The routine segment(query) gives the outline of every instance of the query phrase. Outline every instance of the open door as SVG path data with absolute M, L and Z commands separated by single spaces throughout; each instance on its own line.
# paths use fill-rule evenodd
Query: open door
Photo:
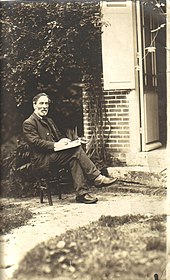
M 158 24 L 157 19 L 153 14 L 153 10 L 147 6 L 139 2 L 138 9 L 138 42 L 140 61 L 140 81 L 139 85 L 140 89 L 140 100 L 141 122 L 141 137 L 142 151 L 149 151 L 158 148 L 162 145 L 159 138 L 159 110 L 158 101 L 157 78 L 156 51 L 156 45 L 155 40 L 156 40 Z

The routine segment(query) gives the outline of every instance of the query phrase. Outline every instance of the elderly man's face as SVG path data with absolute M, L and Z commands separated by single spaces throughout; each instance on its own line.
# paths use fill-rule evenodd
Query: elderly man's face
M 49 102 L 48 97 L 44 96 L 41 96 L 37 101 L 37 102 L 33 104 L 34 110 L 34 111 L 38 116 L 43 117 L 47 115 L 48 114 L 49 106 Z

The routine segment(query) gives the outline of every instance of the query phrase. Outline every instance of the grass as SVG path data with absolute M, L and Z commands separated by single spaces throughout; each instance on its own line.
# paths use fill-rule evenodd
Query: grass
M 154 274 L 157 274 L 163 280 L 163 272 L 166 262 L 166 217 L 162 215 L 150 217 L 139 215 L 126 215 L 121 217 L 103 216 L 97 221 L 76 230 L 70 230 L 65 233 L 37 246 L 26 255 L 15 274 L 16 279 L 22 280 L 33 279 L 60 279 L 97 280 L 133 280 L 154 279 Z
M 126 215 L 121 217 L 103 216 L 97 221 L 88 226 L 79 228 L 78 230 L 71 230 L 60 236 L 59 236 L 37 246 L 26 255 L 15 274 L 16 279 L 21 280 L 37 280 L 39 279 L 44 280 L 48 279 L 63 280 L 107 280 L 144 280 L 142 279 L 150 280 L 154 279 L 154 274 L 158 274 L 160 280 L 164 280 L 164 270 L 166 263 L 166 217 L 163 215 L 154 216 L 132 215 Z M 33 215 L 28 208 L 18 203 L 2 203 L 0 208 L 1 228 L 0 234 L 4 234 L 9 232 L 13 229 L 24 225 Z M 116 191 L 114 185 L 114 190 L 117 194 L 136 192 L 151 195 L 151 189 L 141 186 L 136 187 L 135 185 L 131 184 L 126 185 L 118 184 Z M 163 191 L 162 195 L 166 195 Z
M 28 208 L 22 208 L 24 207 L 20 205 L 22 204 L 11 203 L 7 204 L 8 203 L 1 203 L 0 210 L 0 218 L 1 222 L 0 235 L 5 234 L 9 232 L 13 229 L 21 226 L 27 223 L 27 222 L 33 215 L 31 211 L 30 212 Z

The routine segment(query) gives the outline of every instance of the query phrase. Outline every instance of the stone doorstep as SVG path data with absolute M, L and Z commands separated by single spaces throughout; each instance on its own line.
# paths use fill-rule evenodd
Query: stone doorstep
M 131 152 L 126 154 L 126 160 L 127 166 L 138 167 L 136 168 L 143 167 L 148 168 L 149 173 L 151 171 L 159 172 L 158 171 L 162 169 L 163 169 L 167 166 L 168 162 L 167 152 L 166 148 L 160 148 L 162 149 L 157 149 L 152 151 L 146 152 Z
M 109 176 L 113 177 L 117 177 L 119 179 L 132 182 L 141 183 L 145 185 L 158 187 L 165 186 L 166 184 L 166 168 L 164 169 L 156 168 L 158 169 L 149 169 L 148 167 L 136 166 L 126 166 L 122 167 L 109 167 L 107 168 Z

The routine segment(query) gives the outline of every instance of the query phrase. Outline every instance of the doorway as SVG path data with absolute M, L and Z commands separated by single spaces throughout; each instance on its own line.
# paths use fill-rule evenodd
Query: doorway
M 141 43 L 141 64 L 142 66 L 140 76 L 140 95 L 141 129 L 141 150 L 145 152 L 148 151 L 153 150 L 166 145 L 167 131 L 167 126 L 166 107 L 167 103 L 166 98 L 166 50 L 165 46 L 166 42 L 165 17 L 162 11 L 156 10 L 151 6 L 147 6 L 142 3 L 140 5 L 140 29 L 138 29 L 141 35 L 140 41 Z

